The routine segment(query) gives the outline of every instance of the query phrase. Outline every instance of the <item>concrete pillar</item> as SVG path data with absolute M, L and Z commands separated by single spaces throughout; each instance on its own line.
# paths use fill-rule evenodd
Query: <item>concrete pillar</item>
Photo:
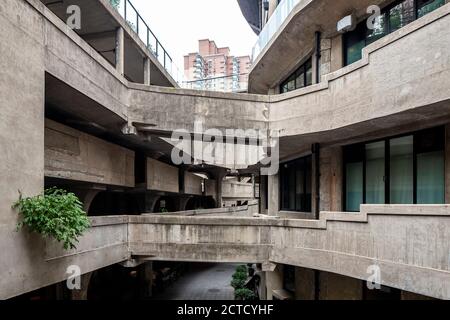
M 124 29 L 120 27 L 119 27 L 116 32 L 116 70 L 122 75 L 124 75 L 125 62 L 124 64 L 125 58 L 124 50 L 125 44 L 125 40 Z
M 283 265 L 278 264 L 280 265 L 277 265 L 274 271 L 267 271 L 265 272 L 266 292 L 266 299 L 269 300 L 273 300 L 273 291 L 276 290 L 282 290 L 283 288 Z
M 139 277 L 141 286 L 140 291 L 140 298 L 144 299 L 148 299 L 152 297 L 153 275 L 153 273 L 152 262 L 146 262 L 139 266 Z
M 275 174 L 277 175 L 272 175 L 268 176 L 268 214 L 272 216 L 274 216 L 278 215 L 279 211 L 279 174 Z
M 88 296 L 88 292 L 90 280 L 91 280 L 92 272 L 91 272 L 81 276 L 81 286 L 80 290 L 72 290 L 71 293 L 71 299 L 74 300 L 87 300 Z
M 216 200 L 217 208 L 221 208 L 222 206 L 222 191 L 223 179 L 225 178 L 227 171 L 226 169 L 221 168 L 217 168 L 213 173 L 216 184 Z
M 144 84 L 147 85 L 151 85 L 151 61 L 148 57 L 144 59 Z
M 340 69 L 344 66 L 343 43 L 343 37 L 341 34 L 331 39 L 331 70 L 329 71 L 333 72 L 336 71 Z
M 267 214 L 266 204 L 267 198 L 266 190 L 267 184 L 267 176 L 261 175 L 260 176 L 260 191 L 259 212 L 262 214 Z
M 321 49 L 320 68 L 320 76 L 322 76 L 331 72 L 331 39 L 330 39 L 325 38 L 321 39 Z

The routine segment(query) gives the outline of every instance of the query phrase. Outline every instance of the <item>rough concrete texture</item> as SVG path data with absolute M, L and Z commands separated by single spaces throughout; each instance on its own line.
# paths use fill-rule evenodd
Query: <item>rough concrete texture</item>
M 70 180 L 130 187 L 134 187 L 134 152 L 114 144 L 109 143 L 102 140 L 47 119 L 45 122 L 45 176 L 50 177 L 61 178 Z
M 203 179 L 201 177 L 189 172 L 185 172 L 184 179 L 184 192 L 187 194 L 198 195 L 202 195 L 202 181 Z
M 147 158 L 147 190 L 154 190 L 170 192 L 179 193 L 179 168 L 158 161 L 150 158 Z
M 239 200 L 253 199 L 255 198 L 254 194 L 253 183 L 246 183 L 234 181 L 224 181 L 222 184 L 222 197 L 224 201 L 230 199 L 241 199 Z
M 150 256 L 159 260 L 175 260 L 223 262 L 263 262 L 268 261 L 330 272 L 362 280 L 366 280 L 368 267 L 372 265 L 380 266 L 381 273 L 381 281 L 383 285 L 438 298 L 450 298 L 450 269 L 448 255 L 450 248 L 448 221 L 450 215 L 449 206 L 364 205 L 360 214 L 327 212 L 322 214 L 320 220 L 293 220 L 276 218 L 196 217 L 170 216 L 152 216 L 130 217 L 130 230 L 129 239 L 131 252 L 136 255 Z
M 91 121 L 96 120 L 120 135 L 121 125 L 135 121 L 155 124 L 155 130 L 169 133 L 177 129 L 193 130 L 194 121 L 199 120 L 205 128 L 280 129 L 284 145 L 297 150 L 309 148 L 311 142 L 327 142 L 363 135 L 371 131 L 408 125 L 415 121 L 437 120 L 448 113 L 450 94 L 450 46 L 450 5 L 445 6 L 367 47 L 361 61 L 326 76 L 320 84 L 283 95 L 271 96 L 225 94 L 161 88 L 130 83 L 98 53 L 37 0 L 2 0 L 0 4 L 0 27 L 2 31 L 0 93 L 1 98 L 0 151 L 0 252 L 14 252 L 0 260 L 0 298 L 6 298 L 64 280 L 67 266 L 77 263 L 84 273 L 128 259 L 130 253 L 163 260 L 254 262 L 270 261 L 336 273 L 359 279 L 366 279 L 368 265 L 380 265 L 384 285 L 433 297 L 450 299 L 449 260 L 450 230 L 448 206 L 363 206 L 361 214 L 324 213 L 319 221 L 307 220 L 206 217 L 160 217 L 156 216 L 100 218 L 93 223 L 95 227 L 82 239 L 77 250 L 66 253 L 37 236 L 24 231 L 14 232 L 18 214 L 11 209 L 11 204 L 18 199 L 17 189 L 27 196 L 42 192 L 44 179 L 44 100 Z M 178 192 L 178 171 L 164 167 L 167 171 L 165 184 L 149 178 L 150 189 L 171 184 L 169 192 Z M 269 214 L 276 216 L 278 212 L 278 177 L 269 177 Z M 339 210 L 339 200 L 327 199 L 325 194 L 322 207 Z M 323 165 L 333 173 L 333 158 L 324 152 Z M 52 79 L 71 87 L 77 94 L 67 95 Z M 92 106 L 84 104 L 79 95 L 90 99 Z M 323 177 L 324 182 L 333 180 L 331 174 Z M 328 17 L 329 23 L 334 27 L 336 21 Z

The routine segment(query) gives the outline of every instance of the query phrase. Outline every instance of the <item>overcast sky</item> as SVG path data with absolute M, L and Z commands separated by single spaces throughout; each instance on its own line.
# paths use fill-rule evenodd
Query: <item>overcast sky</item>
M 232 54 L 237 56 L 242 55 L 251 55 L 251 50 L 257 39 L 255 34 L 247 23 L 240 10 L 237 0 L 131 0 L 141 15 L 147 22 L 149 26 L 172 57 L 180 70 L 183 70 L 183 55 L 198 51 L 198 40 L 208 38 L 215 41 L 219 47 L 230 47 Z

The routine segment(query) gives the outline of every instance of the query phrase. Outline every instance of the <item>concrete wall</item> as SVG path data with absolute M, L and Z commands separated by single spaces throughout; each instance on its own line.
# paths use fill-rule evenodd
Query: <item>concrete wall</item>
M 177 193 L 179 192 L 179 168 L 158 161 L 150 158 L 147 158 L 147 189 L 152 190 L 163 191 Z
M 134 187 L 134 152 L 114 144 L 110 143 L 47 119 L 45 123 L 45 177 L 61 178 L 70 180 L 130 187 Z
M 382 285 L 438 298 L 450 298 L 450 266 L 448 256 L 450 250 L 449 207 L 445 205 L 414 206 L 406 205 L 362 205 L 362 213 L 322 213 L 320 220 L 295 220 L 275 218 L 198 217 L 166 216 L 130 217 L 130 249 L 133 255 L 151 255 L 157 260 L 183 260 L 190 261 L 251 262 L 262 263 L 267 261 L 329 272 L 360 280 L 366 280 L 368 267 L 375 265 L 380 267 Z M 334 297 L 335 287 L 348 285 L 334 280 L 328 282 L 325 297 Z M 354 292 L 351 283 L 347 292 Z
M 228 199 L 253 199 L 254 197 L 254 193 L 253 184 L 251 183 L 245 183 L 234 181 L 227 181 L 225 180 L 222 184 L 222 197 Z
M 202 178 L 194 174 L 189 172 L 185 172 L 184 179 L 184 192 L 187 194 L 198 195 L 202 195 Z

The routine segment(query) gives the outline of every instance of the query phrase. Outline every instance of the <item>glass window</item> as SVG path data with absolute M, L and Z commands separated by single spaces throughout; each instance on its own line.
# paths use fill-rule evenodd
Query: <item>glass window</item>
M 413 135 L 405 137 L 390 140 L 390 203 L 395 204 L 412 204 L 414 195 L 413 184 Z
M 285 93 L 291 91 L 307 86 L 312 85 L 312 61 L 310 57 L 306 62 L 302 65 L 280 85 L 281 93 Z
M 365 145 L 366 167 L 366 203 L 371 204 L 380 204 L 385 203 L 385 141 L 371 143 Z
M 389 28 L 390 32 L 395 31 L 405 26 L 411 22 L 415 20 L 415 7 L 414 0 L 406 0 L 396 5 L 389 10 Z
M 360 206 L 363 202 L 363 162 L 355 162 L 346 164 L 346 211 L 360 211 Z
M 421 17 L 438 8 L 445 4 L 445 0 L 399 0 L 388 6 L 383 9 L 381 14 L 375 21 L 373 30 L 368 28 L 366 19 L 362 20 L 353 31 L 348 32 L 344 34 L 344 56 L 345 66 L 354 63 L 362 58 L 362 49 L 366 46 L 388 34 L 402 28 L 416 19 Z
M 311 181 L 312 161 L 311 156 L 299 159 L 286 163 L 281 166 L 280 179 L 280 186 L 281 210 L 304 212 L 311 212 L 311 189 L 312 191 Z
M 418 10 L 417 15 L 419 18 L 431 12 L 444 5 L 445 4 L 445 0 L 418 0 L 417 7 Z
M 344 148 L 345 183 L 344 181 L 345 199 L 345 211 L 359 211 L 361 203 L 374 204 L 390 203 L 395 204 L 443 204 L 445 200 L 445 130 L 442 126 L 434 129 L 423 130 L 416 133 L 401 137 L 386 139 L 380 141 L 349 146 Z

